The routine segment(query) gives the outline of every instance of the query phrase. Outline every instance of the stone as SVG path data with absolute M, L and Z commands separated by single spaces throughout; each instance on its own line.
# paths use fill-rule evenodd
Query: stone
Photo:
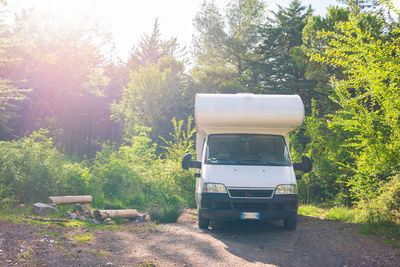
M 96 224 L 100 224 L 100 222 L 95 219 L 92 219 L 91 221 L 92 223 L 98 225 Z
M 36 203 L 34 204 L 33 205 L 33 210 L 35 214 L 43 216 L 44 215 L 46 215 L 58 212 L 58 210 L 52 205 L 40 203 Z
M 77 218 L 77 214 L 73 212 L 67 212 L 67 216 L 68 215 L 70 219 L 75 220 Z
M 144 222 L 146 220 L 146 216 L 147 215 L 144 214 L 140 215 L 135 218 L 135 222 Z
M 85 216 L 81 215 L 80 214 L 77 218 L 82 221 L 84 221 L 88 218 Z
M 80 206 L 83 212 L 87 214 L 90 214 L 90 205 L 88 204 L 81 204 Z

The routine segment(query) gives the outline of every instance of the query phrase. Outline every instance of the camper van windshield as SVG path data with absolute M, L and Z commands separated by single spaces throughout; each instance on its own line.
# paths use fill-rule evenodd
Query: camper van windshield
M 282 136 L 268 135 L 236 134 L 221 134 L 217 135 L 210 135 L 207 142 L 205 163 L 208 164 L 233 165 L 252 165 L 275 166 L 286 166 L 290 165 L 290 160 L 289 155 L 284 138 Z

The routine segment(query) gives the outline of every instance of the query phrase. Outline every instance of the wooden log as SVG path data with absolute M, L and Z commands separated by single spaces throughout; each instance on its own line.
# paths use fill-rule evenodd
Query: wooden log
M 133 209 L 127 209 L 123 210 L 96 210 L 93 212 L 93 216 L 94 216 L 96 220 L 101 221 L 107 218 L 114 218 L 119 217 L 127 219 L 134 219 L 140 215 L 141 215 L 137 210 Z
M 92 196 L 90 195 L 82 195 L 80 196 L 51 196 L 48 198 L 49 204 L 60 205 L 72 204 L 85 203 L 91 203 L 92 201 Z

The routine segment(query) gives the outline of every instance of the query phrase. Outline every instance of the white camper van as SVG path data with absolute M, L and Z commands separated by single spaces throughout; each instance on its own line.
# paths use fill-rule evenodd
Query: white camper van
M 196 177 L 196 201 L 198 209 L 198 223 L 200 228 L 208 228 L 210 220 L 256 220 L 283 219 L 286 229 L 295 229 L 297 224 L 297 188 L 295 170 L 306 172 L 312 171 L 311 160 L 303 155 L 303 162 L 298 164 L 292 164 L 288 146 L 288 132 L 297 128 L 302 124 L 304 117 L 304 106 L 301 99 L 298 95 L 267 95 L 245 94 L 197 94 L 195 102 L 195 120 L 197 131 L 196 147 L 197 155 L 197 161 L 192 161 L 192 155 L 187 153 L 181 162 L 184 169 L 197 168 Z

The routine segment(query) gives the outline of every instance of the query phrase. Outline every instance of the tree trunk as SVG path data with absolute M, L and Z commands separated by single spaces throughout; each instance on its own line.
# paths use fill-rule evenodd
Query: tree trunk
M 90 195 L 83 195 L 81 196 L 51 196 L 48 198 L 49 204 L 60 205 L 70 204 L 87 203 L 91 203 L 92 201 L 92 196 Z
M 112 218 L 119 217 L 127 219 L 134 219 L 140 215 L 141 215 L 137 210 L 133 209 L 127 209 L 125 210 L 95 210 L 93 214 L 96 219 L 97 220 L 101 221 L 107 218 Z

